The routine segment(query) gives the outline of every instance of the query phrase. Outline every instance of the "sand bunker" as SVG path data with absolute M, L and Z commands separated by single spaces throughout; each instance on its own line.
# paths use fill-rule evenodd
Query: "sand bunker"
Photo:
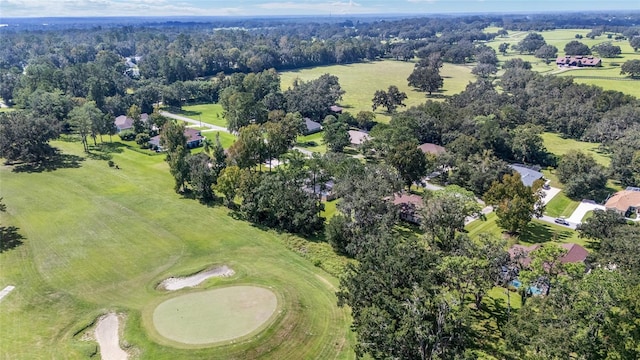
M 120 348 L 119 341 L 119 319 L 115 313 L 109 313 L 99 319 L 95 332 L 96 339 L 99 345 L 101 358 L 104 360 L 128 360 L 128 354 Z
M 179 278 L 172 277 L 167 279 L 160 283 L 159 287 L 171 291 L 182 289 L 188 287 L 194 287 L 208 279 L 214 277 L 229 277 L 235 274 L 234 270 L 225 265 L 209 270 L 198 273 L 191 276 Z

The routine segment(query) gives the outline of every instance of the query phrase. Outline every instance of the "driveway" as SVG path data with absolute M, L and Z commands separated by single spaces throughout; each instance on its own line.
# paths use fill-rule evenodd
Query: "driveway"
M 550 187 L 550 188 L 546 190 L 544 189 L 542 190 L 544 194 L 544 196 L 542 199 L 542 201 L 545 205 L 554 197 L 561 191 L 561 189 L 552 187 Z
M 587 212 L 595 210 L 605 210 L 605 206 L 597 204 L 591 200 L 583 200 L 572 214 L 567 220 L 571 223 L 581 223 L 583 218 Z

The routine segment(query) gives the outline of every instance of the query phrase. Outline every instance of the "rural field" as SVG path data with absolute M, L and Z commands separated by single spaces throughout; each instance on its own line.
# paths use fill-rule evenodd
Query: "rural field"
M 407 79 L 413 70 L 416 63 L 391 60 L 344 65 L 337 65 L 316 67 L 298 70 L 284 71 L 280 73 L 282 90 L 285 90 L 291 86 L 296 78 L 307 81 L 317 78 L 326 73 L 337 76 L 344 92 L 343 101 L 339 104 L 354 115 L 361 111 L 372 111 L 372 99 L 376 90 L 386 90 L 391 85 L 395 85 L 409 97 L 404 101 L 407 107 L 423 104 L 428 98 L 427 94 L 416 90 L 408 85 Z M 434 99 L 459 93 L 464 90 L 468 83 L 475 81 L 475 76 L 471 74 L 472 67 L 463 65 L 457 65 L 445 63 L 441 71 L 441 75 L 444 79 L 444 86 L 438 94 L 434 93 Z M 388 123 L 390 119 L 382 107 L 376 110 L 376 121 Z M 402 111 L 402 107 L 397 110 Z
M 508 43 L 512 48 L 526 36 L 528 32 L 518 31 L 510 31 L 507 37 L 498 37 L 486 44 L 495 49 L 501 63 L 512 58 L 521 58 L 531 63 L 535 71 L 546 74 L 556 74 L 560 76 L 574 76 L 575 82 L 599 86 L 606 90 L 617 90 L 640 98 L 640 80 L 632 80 L 620 74 L 620 65 L 629 60 L 640 59 L 640 52 L 634 52 L 627 40 L 617 40 L 610 39 L 604 34 L 593 39 L 586 38 L 586 34 L 591 31 L 588 29 L 559 29 L 539 32 L 548 44 L 558 47 L 558 56 L 564 55 L 564 46 L 571 41 L 576 40 L 590 47 L 602 43 L 609 42 L 621 48 L 621 54 L 616 58 L 602 58 L 602 68 L 574 69 L 560 72 L 554 61 L 548 64 L 532 55 L 520 54 L 511 48 L 507 51 L 506 56 L 498 52 L 498 46 L 502 43 Z M 496 32 L 500 28 L 486 28 L 486 32 Z M 576 34 L 582 35 L 583 39 L 575 39 Z
M 7 206 L 7 212 L 1 215 L 2 224 L 16 226 L 23 237 L 22 244 L 0 253 L 0 287 L 13 284 L 16 289 L 0 301 L 0 359 L 47 359 L 56 358 L 81 359 L 96 356 L 97 343 L 90 339 L 96 319 L 110 311 L 124 315 L 121 343 L 129 353 L 143 359 L 169 359 L 193 357 L 213 359 L 254 358 L 290 359 L 317 358 L 351 359 L 353 336 L 349 329 L 350 316 L 347 309 L 337 307 L 335 294 L 336 279 L 290 249 L 306 247 L 306 240 L 261 229 L 235 218 L 222 206 L 206 206 L 173 193 L 173 181 L 163 156 L 149 156 L 115 143 L 86 157 L 79 142 L 56 141 L 52 144 L 62 150 L 64 161 L 58 169 L 40 172 L 16 171 L 4 165 L 0 170 L 0 194 Z M 178 346 L 154 328 L 153 314 L 160 304 L 177 297 L 237 285 L 254 286 L 270 290 L 277 299 L 277 309 L 264 330 L 232 342 L 227 341 L 215 346 L 182 344 Z M 169 292 L 157 289 L 157 285 L 167 277 L 189 275 L 217 265 L 226 265 L 236 272 L 232 277 L 209 279 L 196 288 Z M 106 164 L 110 157 L 120 168 L 111 168 Z

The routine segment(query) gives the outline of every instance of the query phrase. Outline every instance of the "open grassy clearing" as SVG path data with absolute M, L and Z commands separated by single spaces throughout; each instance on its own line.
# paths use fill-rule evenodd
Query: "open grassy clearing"
M 518 58 L 531 62 L 533 70 L 541 73 L 552 74 L 556 73 L 560 76 L 574 76 L 575 82 L 599 86 L 606 90 L 614 90 L 635 96 L 640 98 L 640 80 L 632 80 L 620 74 L 620 65 L 629 60 L 640 59 L 640 53 L 634 52 L 627 40 L 618 40 L 608 39 L 606 33 L 591 40 L 585 36 L 591 29 L 559 29 L 555 30 L 538 32 L 544 37 L 546 42 L 557 47 L 559 56 L 564 55 L 564 46 L 571 41 L 576 40 L 590 47 L 602 43 L 609 42 L 621 48 L 621 55 L 616 58 L 603 58 L 602 68 L 574 69 L 560 72 L 554 61 L 548 64 L 532 55 L 521 54 L 510 48 L 506 55 L 498 54 L 498 58 L 501 63 L 512 58 Z M 498 37 L 486 44 L 498 51 L 498 46 L 502 43 L 508 43 L 513 47 L 526 36 L 527 32 L 517 31 L 510 31 L 508 37 Z M 576 34 L 584 35 L 582 39 L 575 39 Z M 494 32 L 500 29 L 495 27 L 484 31 L 492 30 Z
M 569 217 L 576 209 L 580 203 L 567 197 L 564 192 L 560 192 L 549 201 L 546 206 L 545 211 L 545 215 L 553 217 Z
M 610 165 L 610 155 L 601 150 L 599 144 L 586 142 L 563 138 L 558 134 L 546 132 L 541 136 L 548 151 L 558 156 L 562 156 L 571 150 L 578 150 L 593 156 L 598 163 L 606 167 Z
M 529 245 L 530 244 L 550 242 L 569 243 L 577 243 L 584 246 L 586 243 L 584 239 L 579 238 L 577 232 L 562 226 L 543 222 L 534 218 L 526 230 L 518 236 L 509 238 L 509 245 L 517 243 Z M 486 217 L 486 221 L 478 220 L 473 222 L 466 226 L 466 229 L 472 238 L 476 238 L 481 234 L 489 234 L 498 237 L 503 237 L 503 231 L 496 223 L 497 217 L 495 213 L 491 213 Z
M 218 104 L 199 104 L 197 105 L 187 105 L 183 106 L 181 110 L 175 109 L 168 109 L 168 111 L 191 118 L 195 120 L 200 120 L 207 123 L 219 126 L 226 127 L 226 120 L 224 119 L 222 105 Z
M 325 144 L 323 139 L 324 133 L 323 131 L 305 136 L 298 136 L 296 146 L 306 149 L 313 152 L 318 152 L 322 154 L 327 153 L 327 148 Z
M 336 279 L 288 249 L 290 238 L 295 238 L 301 248 L 314 242 L 262 230 L 229 216 L 227 209 L 219 206 L 208 207 L 173 193 L 173 182 L 162 156 L 148 156 L 118 146 L 111 155 L 121 170 L 109 168 L 105 160 L 86 158 L 78 142 L 55 142 L 69 160 L 77 160 L 80 166 L 39 173 L 13 172 L 7 166 L 0 169 L 2 184 L 0 191 L 9 211 L 1 217 L 2 223 L 18 226 L 25 243 L 0 255 L 0 285 L 15 285 L 16 289 L 0 303 L 0 358 L 32 359 L 65 357 L 72 359 L 87 358 L 97 350 L 95 342 L 80 341 L 84 329 L 103 313 L 113 310 L 127 314 L 122 342 L 131 345 L 142 359 L 206 358 L 212 359 L 247 358 L 353 358 L 348 310 L 337 307 L 334 293 Z M 282 313 L 271 327 L 250 339 L 232 345 L 186 350 L 159 344 L 152 325 L 152 312 L 157 304 L 176 295 L 156 290 L 156 285 L 165 278 L 195 273 L 218 263 L 229 264 L 237 273 L 236 277 L 208 279 L 200 288 L 211 289 L 219 285 L 254 284 L 272 288 L 282 299 Z M 180 290 L 186 294 L 201 290 Z
M 425 93 L 419 92 L 408 86 L 407 79 L 413 70 L 415 63 L 390 60 L 344 65 L 323 66 L 297 70 L 285 71 L 280 73 L 282 90 L 288 89 L 296 78 L 307 81 L 317 78 L 323 74 L 328 73 L 338 77 L 341 86 L 345 93 L 340 104 L 348 111 L 355 115 L 360 111 L 371 111 L 372 99 L 376 90 L 385 90 L 391 85 L 396 85 L 399 89 L 407 94 L 408 98 L 405 103 L 408 107 L 422 104 L 428 99 Z M 452 95 L 463 91 L 468 83 L 476 78 L 470 73 L 471 67 L 462 65 L 444 64 L 441 74 L 444 79 L 444 86 L 441 92 L 433 95 Z M 387 123 L 391 118 L 382 107 L 376 111 L 376 121 Z

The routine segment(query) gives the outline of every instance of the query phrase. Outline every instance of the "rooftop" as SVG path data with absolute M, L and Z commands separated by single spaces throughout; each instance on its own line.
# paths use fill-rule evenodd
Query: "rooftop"
M 628 190 L 624 190 L 618 192 L 608 199 L 605 205 L 605 209 L 614 209 L 624 213 L 628 211 L 630 207 L 640 208 L 640 191 Z
M 359 145 L 366 141 L 370 139 L 368 133 L 362 131 L 354 130 L 350 130 L 348 131 L 351 144 L 355 145 Z
M 424 153 L 428 153 L 436 155 L 441 154 L 446 152 L 446 149 L 442 146 L 431 143 L 425 143 L 417 147 Z
M 510 164 L 509 167 L 513 170 L 519 173 L 522 181 L 524 185 L 531 187 L 536 180 L 543 178 L 544 175 L 540 172 L 533 169 L 520 164 Z

